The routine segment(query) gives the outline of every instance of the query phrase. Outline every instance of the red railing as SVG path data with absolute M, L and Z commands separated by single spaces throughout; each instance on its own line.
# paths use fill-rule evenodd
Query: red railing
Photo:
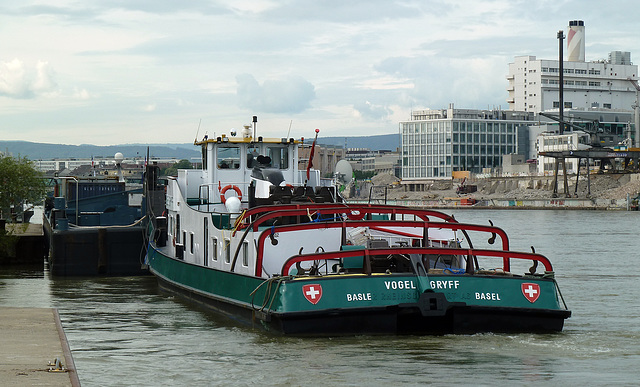
M 251 225 L 256 232 L 258 226 L 271 219 L 288 216 L 325 215 L 346 214 L 350 220 L 362 220 L 368 214 L 387 214 L 393 217 L 396 215 L 414 215 L 423 220 L 428 221 L 430 217 L 441 219 L 447 222 L 457 222 L 453 216 L 438 211 L 432 210 L 393 206 L 364 204 L 360 205 L 336 205 L 335 203 L 325 204 L 303 204 L 275 205 L 256 207 L 244 212 L 237 222 L 242 222 L 237 229 L 241 229 Z M 243 222 L 251 216 L 262 214 L 255 220 L 251 223 Z
M 502 241 L 502 251 L 509 251 L 509 242 L 508 237 L 504 231 L 498 227 L 473 224 L 420 221 L 402 221 L 380 220 L 367 220 L 365 221 L 318 222 L 289 225 L 275 226 L 269 230 L 265 230 L 259 235 L 258 239 L 256 269 L 255 273 L 256 277 L 261 275 L 264 256 L 264 248 L 266 239 L 273 234 L 293 231 L 297 231 L 317 229 L 368 227 L 376 229 L 383 228 L 383 231 L 418 239 L 420 238 L 424 239 L 428 238 L 428 229 L 449 229 L 453 231 L 476 231 L 489 233 L 499 235 Z M 390 230 L 389 227 L 415 228 L 424 230 L 422 235 L 406 233 L 398 230 Z M 510 270 L 509 256 L 503 256 L 503 268 L 506 272 Z
M 363 256 L 365 260 L 363 263 L 363 268 L 366 274 L 371 274 L 371 269 L 370 256 L 375 255 L 404 254 L 427 254 L 434 255 L 438 254 L 447 255 L 459 255 L 491 257 L 502 257 L 503 260 L 512 258 L 537 261 L 543 264 L 546 271 L 554 271 L 550 262 L 545 256 L 539 254 L 509 251 L 478 249 L 448 248 L 420 247 L 399 247 L 397 248 L 369 249 L 347 250 L 328 252 L 295 255 L 286 260 L 282 268 L 281 275 L 285 276 L 289 275 L 289 271 L 294 264 L 307 261 L 319 261 L 324 260 Z

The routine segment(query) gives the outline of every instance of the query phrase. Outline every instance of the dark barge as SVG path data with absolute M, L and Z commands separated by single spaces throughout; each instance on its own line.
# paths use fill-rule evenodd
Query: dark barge
M 142 188 L 128 189 L 126 183 L 117 177 L 77 177 L 57 178 L 53 196 L 46 198 L 43 225 L 49 270 L 53 276 L 115 276 L 148 274 L 148 269 L 143 265 L 146 243 L 141 206 Z

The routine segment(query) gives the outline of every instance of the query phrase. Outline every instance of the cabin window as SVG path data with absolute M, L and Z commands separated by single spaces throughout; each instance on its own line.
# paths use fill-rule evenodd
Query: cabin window
M 184 249 L 186 249 L 186 244 L 187 240 L 186 235 L 186 231 L 183 231 L 182 234 L 182 244 L 184 245 Z
M 218 242 L 217 238 L 213 237 L 212 238 L 212 259 L 213 261 L 217 261 L 218 259 Z
M 203 224 L 203 239 L 204 243 L 203 262 L 204 266 L 208 266 L 208 256 L 209 248 L 208 242 L 209 238 L 208 237 L 208 220 L 205 216 Z
M 175 231 L 174 235 L 176 239 L 176 243 L 180 244 L 180 232 L 181 234 L 180 225 L 180 215 L 178 214 L 176 214 L 176 220 Z
M 247 152 L 247 168 L 250 169 L 257 166 L 258 164 L 257 158 L 259 155 L 260 151 L 258 147 L 254 145 L 248 147 Z
M 269 147 L 268 150 L 267 155 L 271 160 L 271 166 L 275 168 L 284 169 L 289 169 L 289 155 L 287 147 Z
M 225 239 L 224 241 L 225 259 L 225 263 L 229 264 L 230 262 L 230 254 L 231 250 L 230 241 L 229 239 Z
M 240 148 L 237 146 L 221 146 L 217 148 L 217 165 L 219 169 L 239 169 L 240 165 Z
M 202 145 L 202 168 L 203 170 L 207 170 L 208 166 L 208 160 L 207 147 L 206 143 Z
M 194 255 L 194 233 L 190 233 L 190 254 Z
M 242 264 L 244 267 L 248 267 L 249 263 L 249 245 L 247 241 L 243 242 L 243 257 Z

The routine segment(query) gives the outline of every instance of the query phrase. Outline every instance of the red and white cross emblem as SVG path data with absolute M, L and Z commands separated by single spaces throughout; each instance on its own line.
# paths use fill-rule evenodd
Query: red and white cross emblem
M 318 284 L 310 284 L 306 285 L 303 285 L 302 289 L 304 297 L 310 302 L 314 305 L 318 303 L 322 296 L 322 287 Z
M 521 286 L 522 292 L 525 297 L 529 302 L 533 303 L 539 298 L 540 294 L 540 287 L 538 284 L 532 283 L 522 283 Z

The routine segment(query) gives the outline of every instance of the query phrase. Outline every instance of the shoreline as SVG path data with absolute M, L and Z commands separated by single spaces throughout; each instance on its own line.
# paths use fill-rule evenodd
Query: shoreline
M 557 198 L 551 199 L 484 199 L 478 200 L 473 204 L 461 204 L 461 198 L 457 200 L 450 199 L 415 200 L 405 199 L 387 199 L 385 204 L 383 200 L 348 200 L 347 203 L 363 203 L 397 205 L 408 207 L 442 209 L 488 209 L 493 210 L 497 209 L 510 210 L 578 210 L 601 211 L 631 211 L 638 210 L 624 199 L 603 199 L 596 201 L 593 199 L 561 199 Z
M 402 181 L 393 176 L 382 174 L 375 176 L 369 181 L 360 183 L 360 188 L 353 197 L 347 198 L 347 202 L 396 204 L 412 207 L 444 208 L 513 209 L 614 210 L 618 211 L 637 210 L 640 193 L 640 173 L 625 173 L 623 174 L 602 174 L 590 176 L 590 183 L 582 179 L 577 187 L 570 180 L 566 194 L 563 179 L 559 179 L 555 198 L 553 192 L 553 178 L 549 176 L 516 176 L 479 178 L 467 180 L 466 185 L 474 188 L 473 192 L 461 194 L 456 191 L 466 182 L 452 179 Z M 363 198 L 363 194 L 372 196 Z

